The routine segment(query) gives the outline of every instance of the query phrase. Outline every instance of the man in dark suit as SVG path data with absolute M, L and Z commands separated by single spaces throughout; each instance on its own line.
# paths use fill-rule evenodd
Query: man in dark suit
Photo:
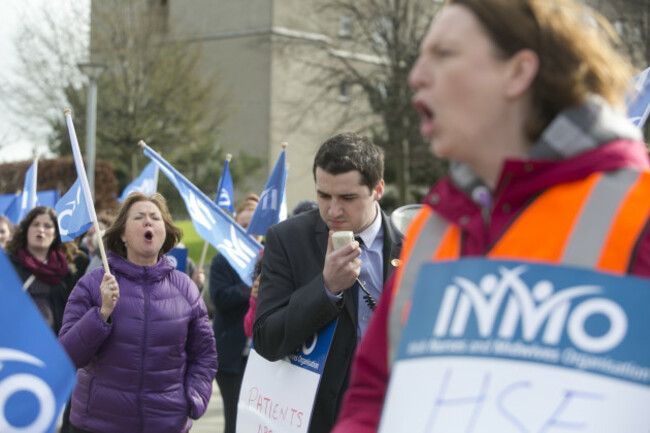
M 374 300 L 378 300 L 384 282 L 394 269 L 395 259 L 400 255 L 401 239 L 377 204 L 384 192 L 383 169 L 383 152 L 367 138 L 353 133 L 342 133 L 328 140 L 319 147 L 313 166 L 318 208 L 273 226 L 267 232 L 259 290 L 257 311 L 253 331 L 254 347 L 259 354 L 269 360 L 274 361 L 287 356 L 330 322 L 339 318 L 317 393 L 309 429 L 310 433 L 329 432 L 334 424 L 343 395 L 347 387 L 349 371 L 353 354 L 369 320 L 371 311 L 358 287 L 358 280 L 370 291 Z M 361 239 L 334 251 L 332 244 L 332 232 L 350 230 Z

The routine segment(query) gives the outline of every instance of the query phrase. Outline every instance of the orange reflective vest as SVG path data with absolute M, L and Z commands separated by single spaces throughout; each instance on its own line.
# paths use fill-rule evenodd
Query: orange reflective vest
M 485 254 L 487 258 L 507 260 L 522 260 L 553 264 L 575 266 L 618 274 L 626 274 L 633 261 L 635 248 L 650 217 L 650 173 L 624 169 L 605 173 L 595 173 L 582 180 L 557 185 L 546 190 L 525 207 L 501 236 Z M 424 263 L 458 259 L 461 255 L 462 239 L 461 229 L 439 216 L 429 207 L 423 207 L 407 229 L 401 254 L 401 266 L 397 269 L 389 318 L 389 365 L 393 362 L 403 327 L 407 319 L 413 291 L 420 266 Z

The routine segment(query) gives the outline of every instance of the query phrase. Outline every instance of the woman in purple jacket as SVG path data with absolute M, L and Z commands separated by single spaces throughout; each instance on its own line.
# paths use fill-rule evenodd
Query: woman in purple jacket
M 105 233 L 104 242 L 108 251 L 110 274 L 105 274 L 103 266 L 86 275 L 77 283 L 66 305 L 60 339 L 77 368 L 77 383 L 72 396 L 70 420 L 73 432 L 114 433 L 138 432 L 165 433 L 186 433 L 192 425 L 190 418 L 197 419 L 205 412 L 210 398 L 217 365 L 215 341 L 205 305 L 196 286 L 186 274 L 175 270 L 163 255 L 174 247 L 182 236 L 181 230 L 173 224 L 164 199 L 159 193 L 149 196 L 133 192 L 123 203 L 113 225 Z

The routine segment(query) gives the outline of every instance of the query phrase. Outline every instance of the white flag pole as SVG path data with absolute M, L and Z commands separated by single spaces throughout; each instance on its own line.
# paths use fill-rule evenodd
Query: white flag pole
M 36 152 L 34 155 L 34 167 L 32 183 L 33 187 L 33 191 L 29 191 L 30 197 L 30 203 L 27 205 L 30 210 L 36 207 L 38 186 L 37 183 L 38 174 L 37 176 L 38 170 L 38 163 L 39 157 Z
M 100 234 L 101 230 L 99 226 L 94 206 L 94 202 L 92 198 L 86 173 L 80 151 L 78 142 L 71 115 L 71 110 L 67 108 L 64 112 L 70 137 L 73 154 L 78 177 L 80 181 L 87 208 L 95 229 L 95 233 Z M 105 272 L 105 273 L 110 275 L 110 272 L 104 246 L 103 241 L 101 236 L 96 236 Z

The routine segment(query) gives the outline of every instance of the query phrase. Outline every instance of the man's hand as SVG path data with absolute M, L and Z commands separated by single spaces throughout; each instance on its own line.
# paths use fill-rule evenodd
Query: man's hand
M 203 269 L 199 268 L 197 268 L 194 272 L 191 278 L 198 288 L 201 289 L 204 283 L 205 279 L 205 274 Z
M 323 273 L 324 284 L 328 291 L 334 295 L 336 295 L 349 288 L 353 285 L 360 272 L 361 262 L 359 258 L 361 254 L 361 249 L 358 242 L 354 241 L 347 245 L 337 250 L 333 250 L 332 237 L 333 231 L 329 232 L 328 242 Z

